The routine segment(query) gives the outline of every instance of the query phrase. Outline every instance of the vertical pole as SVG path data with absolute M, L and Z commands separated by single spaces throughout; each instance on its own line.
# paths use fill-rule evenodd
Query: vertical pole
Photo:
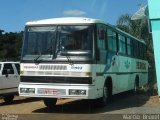
M 160 96 L 160 5 L 159 7 L 160 3 L 160 0 L 148 0 L 149 16 L 150 21 L 151 25 L 152 33 L 153 40 L 154 52 L 155 59 L 156 73 L 157 78 L 158 94 L 159 98 Z

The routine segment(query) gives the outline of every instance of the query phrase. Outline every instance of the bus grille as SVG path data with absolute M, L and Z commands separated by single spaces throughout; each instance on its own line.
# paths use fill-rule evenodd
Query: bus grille
M 76 72 L 62 71 L 49 71 L 45 70 L 43 71 L 24 71 L 23 75 L 26 76 L 43 76 L 41 75 L 46 76 L 52 76 L 50 75 L 59 76 L 68 76 L 77 77 L 77 76 L 81 77 L 85 77 L 86 75 L 86 73 L 84 72 Z
M 61 65 L 40 65 L 39 68 L 39 70 L 67 70 L 67 66 Z
M 48 76 L 21 76 L 20 79 L 21 82 L 25 82 L 36 83 L 57 83 L 72 84 L 92 84 L 92 77 L 64 77 Z

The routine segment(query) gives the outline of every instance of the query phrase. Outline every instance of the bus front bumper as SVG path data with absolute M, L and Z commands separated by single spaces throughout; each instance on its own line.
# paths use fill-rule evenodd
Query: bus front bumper
M 87 99 L 95 99 L 100 97 L 99 90 L 98 92 L 94 85 L 89 85 L 58 85 L 37 85 L 20 83 L 18 90 L 20 96 L 35 97 L 48 98 L 70 98 Z

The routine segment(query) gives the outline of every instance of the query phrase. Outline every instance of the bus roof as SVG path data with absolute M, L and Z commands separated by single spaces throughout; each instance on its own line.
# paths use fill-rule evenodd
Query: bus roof
M 65 25 L 69 24 L 67 25 L 76 24 L 85 24 L 100 23 L 105 24 L 116 30 L 118 32 L 120 32 L 126 35 L 139 41 L 145 44 L 144 40 L 140 40 L 126 32 L 123 31 L 116 27 L 117 26 L 111 25 L 109 24 L 104 22 L 104 21 L 97 19 L 90 18 L 80 17 L 64 17 L 60 18 L 56 18 L 46 19 L 40 20 L 30 21 L 26 23 L 27 26 L 42 25 Z
M 129 37 L 134 39 L 144 44 L 146 44 L 144 40 L 143 39 L 139 39 L 128 33 L 116 27 L 115 28 L 116 30 L 124 34 Z
M 98 19 L 87 18 L 81 17 L 65 17 L 61 18 L 54 18 L 41 20 L 31 21 L 26 23 L 26 25 L 39 25 L 43 24 L 41 25 L 54 24 L 61 24 L 59 25 L 63 24 L 61 25 L 66 24 L 83 24 L 98 23 L 104 23 L 104 22 Z

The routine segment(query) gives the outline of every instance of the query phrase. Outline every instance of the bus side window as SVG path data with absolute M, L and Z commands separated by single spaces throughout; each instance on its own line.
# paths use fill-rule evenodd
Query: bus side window
M 143 60 L 144 58 L 144 53 L 145 53 L 143 44 L 141 44 L 142 49 L 141 54 Z
M 131 54 L 134 58 L 134 42 L 132 38 L 131 41 Z
M 116 38 L 117 40 L 116 33 L 116 32 L 111 31 L 113 30 L 108 29 L 107 33 L 108 35 L 108 50 L 112 51 L 117 52 L 117 41 Z
M 106 32 L 104 28 L 101 26 L 99 26 L 98 31 L 98 42 L 97 40 L 98 48 L 101 50 L 105 50 L 106 48 L 106 47 L 105 44 L 106 46 L 105 41 L 106 43 L 105 38 L 105 32 Z
M 139 56 L 142 60 L 143 58 L 143 51 L 142 44 L 140 42 L 138 46 L 140 50 L 139 51 Z
M 135 40 L 134 39 L 132 43 L 133 43 L 132 47 L 133 45 L 133 56 L 136 57 L 137 57 L 137 44 Z
M 139 45 L 137 41 L 134 43 L 136 43 L 135 46 L 136 50 L 135 48 L 136 53 L 136 57 L 139 58 Z
M 108 47 L 108 32 L 106 28 L 105 35 L 105 48 L 107 51 Z
M 118 33 L 119 46 L 119 52 L 123 54 L 126 54 L 126 42 L 125 37 L 119 34 Z
M 98 31 L 98 36 L 100 40 L 104 40 L 105 36 L 104 37 L 105 33 L 105 32 L 103 28 L 99 28 Z
M 130 38 L 127 38 L 127 55 L 131 55 L 131 42 Z
M 144 52 L 145 50 L 144 55 L 144 59 L 147 60 L 147 48 L 148 47 L 144 46 Z
M 106 63 L 107 53 L 106 49 L 107 47 L 106 48 L 107 40 L 107 35 L 106 37 L 107 31 L 106 26 L 102 24 L 98 24 L 97 35 L 97 50 L 95 51 L 97 51 L 96 55 L 97 57 L 96 58 L 99 63 L 101 63 L 105 64 Z

